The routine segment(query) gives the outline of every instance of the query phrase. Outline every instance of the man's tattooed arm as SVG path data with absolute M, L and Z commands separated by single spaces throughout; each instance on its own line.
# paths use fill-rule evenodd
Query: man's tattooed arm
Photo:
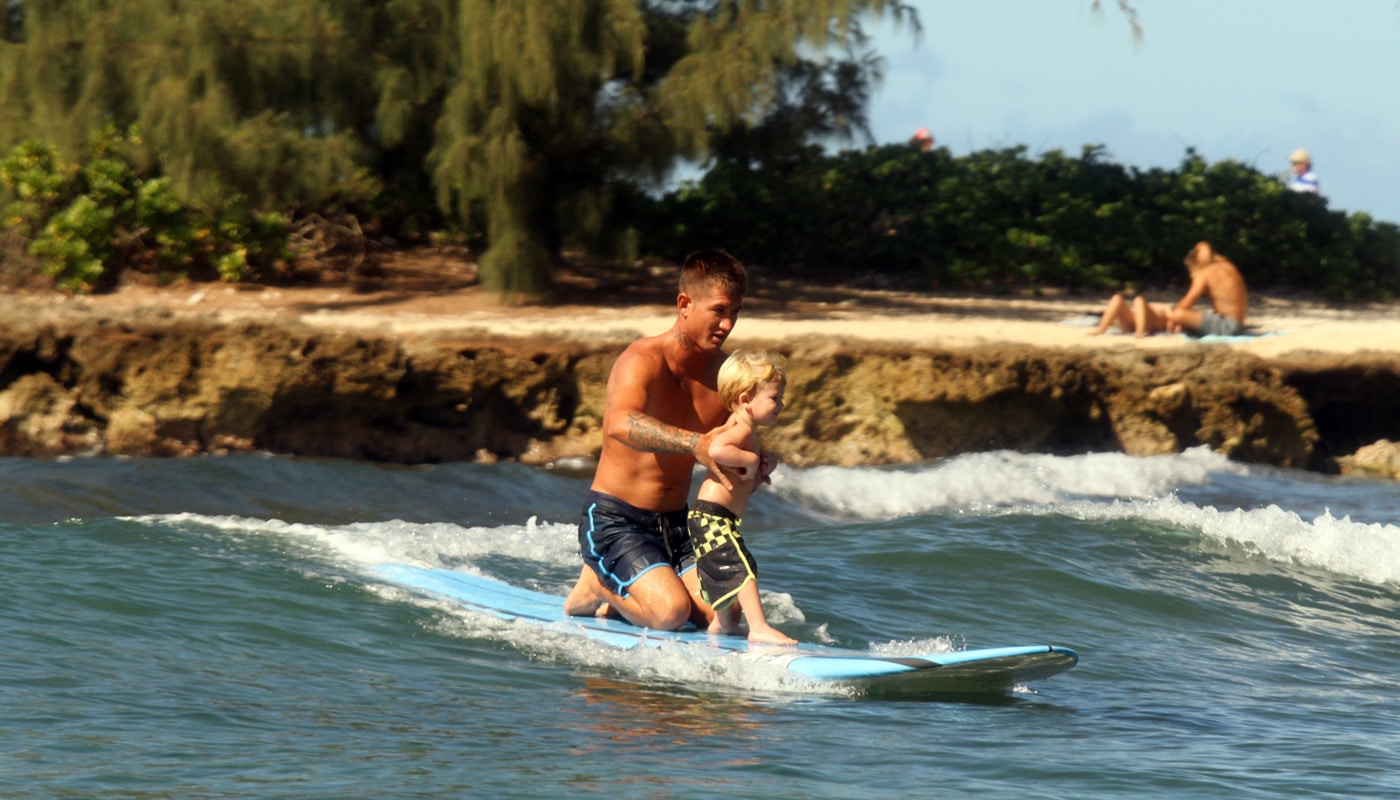
M 647 452 L 693 454 L 701 438 L 701 434 L 662 423 L 654 418 L 635 410 L 628 416 L 628 442 L 632 447 Z

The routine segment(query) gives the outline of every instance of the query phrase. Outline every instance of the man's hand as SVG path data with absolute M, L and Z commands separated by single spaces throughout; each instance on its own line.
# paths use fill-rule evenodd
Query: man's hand
M 776 453 L 769 451 L 760 451 L 759 477 L 759 484 L 771 484 L 771 474 L 778 464 L 778 459 Z

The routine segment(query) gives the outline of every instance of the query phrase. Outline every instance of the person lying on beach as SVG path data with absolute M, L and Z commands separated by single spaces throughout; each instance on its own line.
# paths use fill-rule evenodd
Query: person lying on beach
M 1132 332 L 1137 338 L 1159 332 L 1183 332 L 1193 336 L 1234 336 L 1243 332 L 1248 303 L 1247 287 L 1242 276 L 1234 264 L 1213 250 L 1209 243 L 1203 241 L 1196 244 L 1183 260 L 1191 276 L 1191 285 L 1176 306 L 1149 303 L 1141 294 L 1134 298 L 1130 305 L 1120 292 L 1110 299 L 1097 327 L 1089 335 L 1099 335 L 1115 324 L 1125 332 Z M 1210 296 L 1212 309 L 1198 312 L 1193 307 L 1201 297 Z
M 714 437 L 709 454 L 717 465 L 731 469 L 737 476 L 729 489 L 709 473 L 698 488 L 697 499 L 689 511 L 688 526 L 695 554 L 702 599 L 714 609 L 715 616 L 708 626 L 709 633 L 739 633 L 740 611 L 748 625 L 749 642 L 793 646 L 797 641 L 768 624 L 760 599 L 756 564 L 738 530 L 749 498 L 758 485 L 767 481 L 777 459 L 760 450 L 757 427 L 774 424 L 783 408 L 786 383 L 783 360 L 778 356 L 742 350 L 733 352 L 719 369 L 717 389 L 731 413 L 728 427 Z

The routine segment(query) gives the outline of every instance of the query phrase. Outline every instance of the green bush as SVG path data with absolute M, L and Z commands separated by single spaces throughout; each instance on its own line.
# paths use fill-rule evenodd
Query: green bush
M 1277 178 L 1231 160 L 1211 164 L 1189 149 L 1178 169 L 1138 171 L 1105 161 L 1102 147 L 1085 147 L 1077 157 L 1054 150 L 1030 159 L 1024 147 L 982 151 L 955 158 L 943 149 L 925 152 L 903 144 L 825 154 L 815 147 L 794 153 L 780 164 L 717 163 L 704 177 L 644 206 L 636 223 L 645 251 L 677 254 L 708 246 L 725 246 L 744 260 L 818 279 L 850 279 L 853 274 L 886 276 L 909 286 L 986 290 L 1053 288 L 1102 291 L 1128 286 L 1160 286 L 1184 282 L 1183 256 L 1196 241 L 1207 240 L 1239 265 L 1253 287 L 1309 290 L 1339 300 L 1400 295 L 1400 226 L 1328 210 L 1325 197 L 1293 193 Z
M 88 291 L 114 283 L 125 269 L 143 269 L 163 274 L 238 281 L 259 278 L 265 269 L 287 257 L 289 222 L 283 215 L 250 210 L 241 196 L 224 199 L 217 208 L 196 208 L 179 200 L 164 177 L 143 177 L 121 153 L 123 146 L 140 141 L 135 134 L 107 130 L 95 140 L 84 164 L 63 164 L 54 147 L 34 140 L 18 144 L 0 164 L 0 183 L 12 198 L 4 214 L 5 226 L 29 238 L 28 253 L 42 260 L 44 272 L 66 291 Z

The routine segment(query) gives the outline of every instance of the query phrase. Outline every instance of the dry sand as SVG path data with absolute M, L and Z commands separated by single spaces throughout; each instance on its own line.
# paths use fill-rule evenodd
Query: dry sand
M 210 284 L 156 288 L 127 286 L 109 294 L 92 297 L 33 296 L 30 301 L 98 312 L 161 308 L 176 315 L 215 315 L 223 319 L 296 320 L 317 328 L 414 337 L 490 335 L 619 342 L 665 330 L 674 318 L 674 306 L 662 302 L 660 294 L 628 300 L 597 293 L 580 304 L 508 307 L 496 306 L 473 287 L 436 291 L 391 288 L 359 293 L 347 287 L 255 288 Z M 750 298 L 730 345 L 816 337 L 847 342 L 906 343 L 948 347 L 1013 343 L 1070 348 L 1177 348 L 1206 346 L 1178 335 L 1158 335 L 1140 339 L 1117 333 L 1090 337 L 1088 325 L 1101 302 L 1085 298 L 1025 299 L 945 296 L 857 290 L 821 290 L 800 298 L 779 291 Z M 1369 350 L 1400 354 L 1400 303 L 1335 308 L 1322 303 L 1255 295 L 1249 322 L 1261 335 L 1246 341 L 1229 341 L 1228 346 L 1267 357 L 1302 351 L 1343 354 Z

